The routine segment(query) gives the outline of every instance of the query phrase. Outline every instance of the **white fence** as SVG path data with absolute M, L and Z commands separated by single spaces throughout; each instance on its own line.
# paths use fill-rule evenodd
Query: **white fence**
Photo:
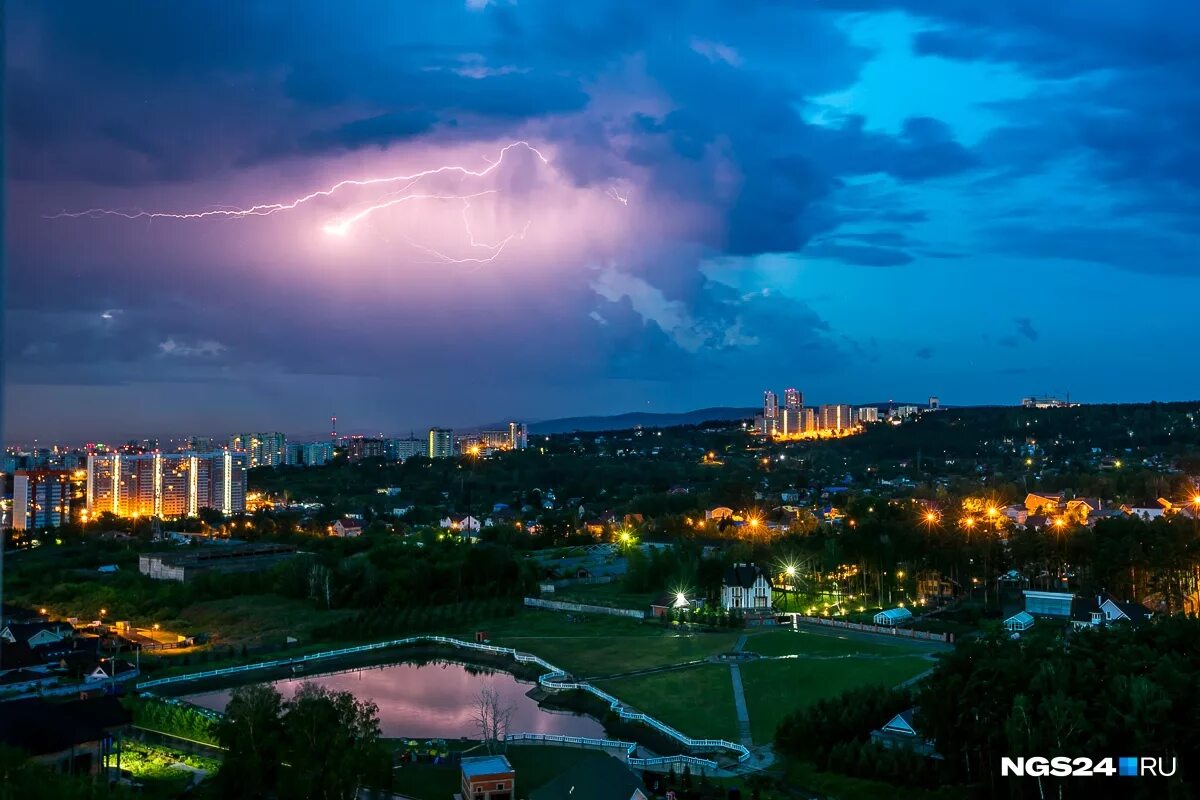
M 818 625 L 907 638 L 952 643 L 954 639 L 952 634 L 946 633 L 936 633 L 892 626 L 882 626 L 866 623 L 858 623 L 821 617 L 794 615 L 799 621 L 810 624 Z
M 561 611 L 568 611 L 580 613 L 602 614 L 640 619 L 645 619 L 646 613 L 632 609 L 618 608 L 561 601 L 546 600 L 538 598 L 524 597 L 525 606 Z
M 310 654 L 289 659 L 281 659 L 252 664 L 167 677 L 138 683 L 135 689 L 144 690 L 156 686 L 188 682 L 211 677 L 220 677 L 260 670 L 306 664 L 346 655 L 351 655 L 411 645 L 434 643 L 508 656 L 519 662 L 536 664 L 547 671 L 537 679 L 539 684 L 546 689 L 560 691 L 581 690 L 600 698 L 622 719 L 644 723 L 665 735 L 677 741 L 690 750 L 703 751 L 728 751 L 736 754 L 739 761 L 748 760 L 750 751 L 741 744 L 718 739 L 693 739 L 652 717 L 626 709 L 617 698 L 587 683 L 563 681 L 568 673 L 535 655 L 521 652 L 514 649 L 438 636 L 415 636 L 405 638 Z M 662 758 L 630 760 L 630 764 L 643 765 L 692 762 L 676 760 L 694 758 L 690 756 L 670 756 Z M 715 762 L 699 758 L 696 765 L 715 766 Z M 535 737 L 539 734 L 513 734 L 517 736 Z M 606 742 L 614 740 L 591 740 L 599 742 Z M 572 740 L 580 737 L 565 737 Z M 625 744 L 617 742 L 612 746 Z
M 628 763 L 632 766 L 646 767 L 672 764 L 687 765 L 714 769 L 718 766 L 716 761 L 688 755 L 681 755 L 647 758 L 639 758 L 634 755 L 637 748 L 636 743 L 613 740 L 550 734 L 519 733 L 506 735 L 505 740 L 511 744 L 531 743 L 536 744 L 556 744 L 595 749 L 624 751 Z

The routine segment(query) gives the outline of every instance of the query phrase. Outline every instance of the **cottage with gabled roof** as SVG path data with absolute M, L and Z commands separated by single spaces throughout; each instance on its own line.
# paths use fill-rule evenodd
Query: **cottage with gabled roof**
M 721 607 L 726 610 L 769 610 L 773 606 L 771 585 L 765 571 L 754 563 L 737 563 L 726 570 L 723 577 L 721 592 Z

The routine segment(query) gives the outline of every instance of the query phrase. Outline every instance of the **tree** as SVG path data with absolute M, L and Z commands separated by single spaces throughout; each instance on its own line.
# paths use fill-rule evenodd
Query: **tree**
M 223 798 L 258 798 L 273 793 L 278 782 L 281 757 L 283 730 L 281 715 L 283 704 L 282 697 L 274 687 L 269 685 L 252 685 L 237 688 L 233 691 L 224 717 L 217 727 L 217 741 L 228 751 L 217 777 Z
M 504 704 L 498 691 L 493 686 L 484 686 L 475 701 L 473 708 L 473 718 L 481 739 L 490 755 L 502 749 L 505 736 L 508 730 L 513 707 Z
M 282 782 L 281 797 L 317 800 L 353 800 L 368 781 L 378 785 L 386 781 L 389 766 L 386 753 L 381 745 L 377 706 L 373 702 L 357 700 L 350 692 L 337 692 L 313 683 L 305 683 L 299 688 L 291 701 L 286 704 L 283 756 L 289 767 Z

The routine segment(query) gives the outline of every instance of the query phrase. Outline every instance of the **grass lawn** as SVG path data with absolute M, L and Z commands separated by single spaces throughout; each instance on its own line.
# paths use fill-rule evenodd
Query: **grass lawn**
M 731 650 L 739 635 L 737 631 L 705 632 L 682 632 L 650 622 L 595 615 L 573 615 L 544 611 L 526 611 L 510 619 L 498 620 L 488 626 L 492 643 L 534 653 L 582 678 L 596 677 L 679 663 L 702 658 Z
M 898 655 L 931 652 L 931 647 L 908 639 L 842 635 L 836 632 L 804 629 L 797 630 L 785 629 L 750 636 L 745 646 L 745 650 L 767 656 L 798 654 L 817 656 L 838 656 L 854 654 L 879 655 Z
M 730 670 L 726 665 L 705 664 L 699 666 L 641 676 L 596 682 L 597 686 L 607 691 L 639 711 L 650 714 L 693 738 L 720 738 L 737 742 L 737 725 Z
M 604 584 L 583 584 L 562 588 L 549 595 L 544 595 L 547 599 L 617 608 L 627 608 L 645 612 L 657 597 L 657 593 L 640 593 L 624 591 L 619 582 Z
M 891 658 L 872 656 L 852 657 L 822 660 L 794 659 L 753 661 L 742 665 L 741 672 L 751 726 L 753 741 L 764 744 L 772 741 L 778 724 L 789 712 L 824 698 L 834 696 L 848 689 L 869 685 L 894 686 L 932 667 L 933 661 L 917 656 L 902 656 Z
M 609 759 L 613 757 L 601 752 L 550 746 L 510 746 L 506 754 L 517 774 L 517 796 L 524 797 L 559 776 L 594 760 Z M 421 800 L 445 800 L 461 789 L 461 773 L 458 767 L 415 764 L 404 766 L 394 772 L 393 791 Z
M 788 761 L 784 763 L 785 770 L 784 781 L 789 785 L 843 800 L 877 800 L 882 797 L 891 800 L 964 800 L 971 795 L 969 787 L 941 787 L 937 789 L 925 789 L 896 786 L 891 784 L 847 776 L 836 773 L 818 771 L 812 764 Z M 763 800 L 769 800 L 770 792 L 764 794 Z

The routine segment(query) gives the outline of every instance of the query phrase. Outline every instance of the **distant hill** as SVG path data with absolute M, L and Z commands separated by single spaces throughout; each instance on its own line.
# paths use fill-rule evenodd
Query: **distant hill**
M 712 407 L 685 412 L 665 413 L 633 412 L 610 416 L 585 416 L 546 420 L 528 424 L 529 432 L 535 434 L 553 434 L 577 431 L 589 432 L 628 429 L 639 425 L 652 428 L 699 424 L 708 421 L 733 421 L 753 418 L 759 409 L 752 407 Z

